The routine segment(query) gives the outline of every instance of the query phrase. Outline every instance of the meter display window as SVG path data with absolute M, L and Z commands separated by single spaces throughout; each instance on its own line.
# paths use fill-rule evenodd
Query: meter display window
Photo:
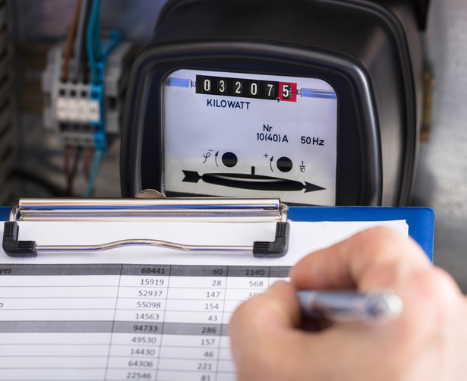
M 203 71 L 181 69 L 170 74 L 163 87 L 164 101 L 163 125 L 165 166 L 164 181 L 164 191 L 199 195 L 253 197 L 280 197 L 284 202 L 314 205 L 336 205 L 337 121 L 337 97 L 333 88 L 326 82 L 320 79 L 226 72 Z

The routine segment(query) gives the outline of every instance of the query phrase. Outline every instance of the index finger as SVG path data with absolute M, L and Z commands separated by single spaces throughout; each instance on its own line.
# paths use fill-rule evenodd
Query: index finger
M 409 276 L 408 272 L 430 268 L 430 263 L 424 252 L 413 240 L 409 239 L 402 234 L 392 229 L 385 227 L 376 227 L 359 233 L 348 239 L 325 249 L 320 250 L 310 254 L 297 263 L 290 271 L 291 282 L 299 289 L 336 289 L 357 288 L 362 291 L 369 291 L 378 288 L 391 288 L 396 280 L 402 275 Z

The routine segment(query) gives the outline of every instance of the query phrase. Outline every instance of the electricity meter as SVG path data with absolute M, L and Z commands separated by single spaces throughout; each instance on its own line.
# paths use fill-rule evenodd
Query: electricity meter
M 281 1 L 277 0 L 176 0 L 168 2 L 160 15 L 154 37 L 135 62 L 127 95 L 122 143 L 121 176 L 123 196 L 131 197 L 145 188 L 152 188 L 171 196 L 203 196 L 280 197 L 285 203 L 307 205 L 404 205 L 408 203 L 413 181 L 421 106 L 420 87 L 422 62 L 418 31 L 423 21 L 416 3 L 398 1 L 326 0 Z

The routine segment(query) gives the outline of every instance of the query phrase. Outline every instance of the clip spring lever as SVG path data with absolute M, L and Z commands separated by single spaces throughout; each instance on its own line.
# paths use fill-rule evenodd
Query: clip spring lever
M 288 207 L 277 199 L 251 199 L 204 198 L 192 199 L 163 199 L 143 199 L 126 201 L 98 200 L 94 202 L 69 199 L 60 203 L 55 200 L 20 200 L 20 205 L 12 210 L 9 221 L 5 222 L 2 247 L 7 254 L 12 257 L 36 257 L 38 252 L 64 252 L 103 251 L 125 246 L 155 246 L 190 252 L 210 251 L 231 252 L 252 252 L 255 257 L 270 258 L 282 257 L 287 253 L 290 233 L 290 226 L 287 220 Z M 122 240 L 96 245 L 40 245 L 33 241 L 18 241 L 19 226 L 16 220 L 18 213 L 22 215 L 20 220 L 42 221 L 61 220 L 93 220 L 100 219 L 109 220 L 134 219 L 138 217 L 154 220 L 169 219 L 173 220 L 183 218 L 190 220 L 227 221 L 245 221 L 254 222 L 280 220 L 276 224 L 275 240 L 271 242 L 254 242 L 252 246 L 224 246 L 202 245 L 188 245 L 152 239 L 134 239 Z M 95 211 L 102 207 L 101 213 Z M 256 206 L 258 213 L 253 212 Z

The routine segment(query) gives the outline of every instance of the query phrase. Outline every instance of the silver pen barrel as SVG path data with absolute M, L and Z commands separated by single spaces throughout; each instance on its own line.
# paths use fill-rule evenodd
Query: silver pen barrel
M 362 293 L 355 291 L 301 291 L 297 292 L 299 303 L 305 315 L 311 317 L 325 317 L 335 321 L 353 321 L 357 320 L 366 321 L 373 321 L 390 319 L 399 315 L 403 307 L 401 299 L 391 290 L 380 290 L 369 293 Z

